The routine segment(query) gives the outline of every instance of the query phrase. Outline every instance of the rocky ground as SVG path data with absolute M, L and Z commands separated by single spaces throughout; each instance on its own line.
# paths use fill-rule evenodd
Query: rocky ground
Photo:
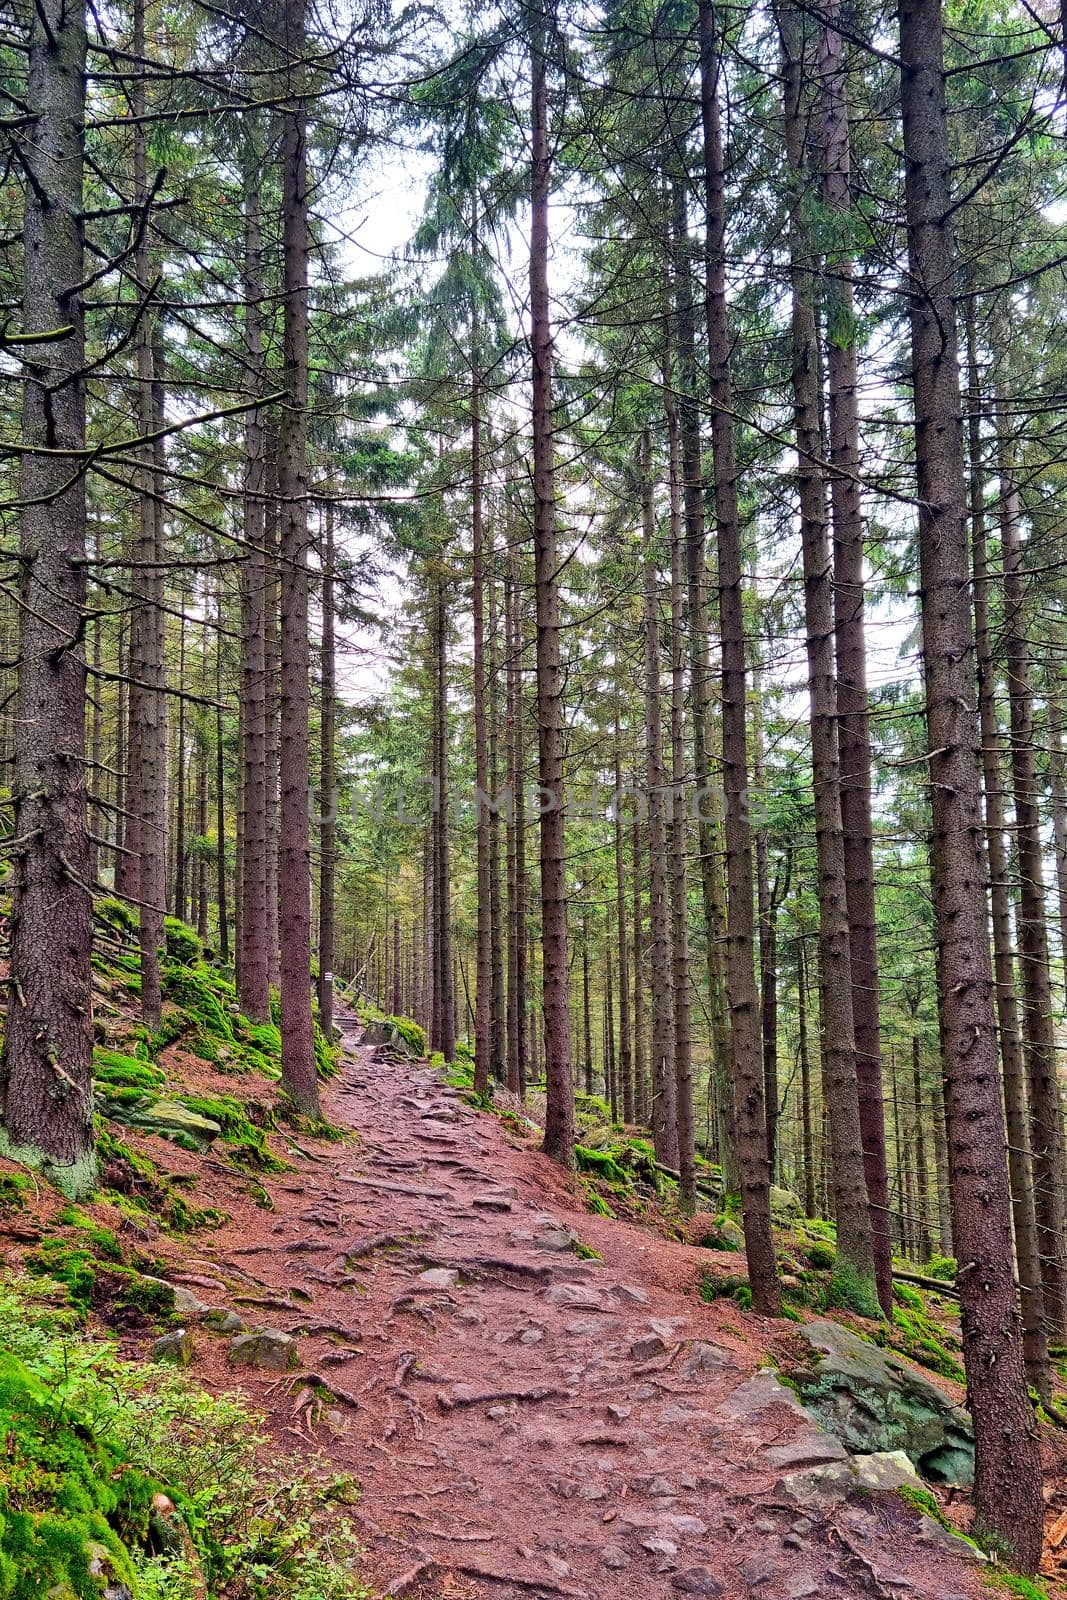
M 705 1305 L 696 1294 L 702 1252 L 657 1238 L 638 1225 L 587 1214 L 576 1187 L 501 1119 L 471 1108 L 423 1064 L 381 1058 L 350 1022 L 342 1074 L 325 1092 L 326 1114 L 359 1138 L 302 1153 L 296 1172 L 264 1181 L 275 1209 L 266 1212 L 231 1190 L 220 1165 L 218 1198 L 233 1220 L 196 1243 L 194 1257 L 170 1243 L 169 1277 L 184 1285 L 195 1370 L 213 1386 L 239 1387 L 266 1410 L 282 1447 L 320 1451 L 363 1485 L 358 1510 L 372 1588 L 378 1596 L 586 1597 L 590 1600 L 652 1600 L 684 1594 L 802 1600 L 809 1596 L 976 1596 L 983 1585 L 964 1547 L 895 1493 L 868 1486 L 898 1480 L 892 1464 L 864 1482 L 764 1364 L 776 1328 L 724 1301 Z

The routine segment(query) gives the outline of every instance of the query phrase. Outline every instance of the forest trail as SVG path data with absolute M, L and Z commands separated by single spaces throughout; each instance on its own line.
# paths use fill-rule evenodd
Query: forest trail
M 891 1494 L 803 1515 L 777 1488 L 783 1470 L 833 1453 L 794 1404 L 767 1404 L 767 1379 L 750 1384 L 776 1328 L 725 1304 L 705 1305 L 695 1294 L 700 1253 L 624 1222 L 587 1214 L 568 1178 L 497 1118 L 472 1109 L 424 1064 L 380 1060 L 349 1021 L 341 1075 L 325 1094 L 327 1114 L 360 1137 L 308 1160 L 295 1180 L 272 1183 L 275 1213 L 248 1212 L 215 1235 L 208 1252 L 220 1277 L 252 1279 L 265 1310 L 237 1309 L 297 1337 L 300 1367 L 287 1376 L 242 1370 L 239 1386 L 267 1411 L 284 1448 L 292 1448 L 294 1431 L 363 1485 L 354 1518 L 366 1540 L 368 1571 L 375 1596 L 585 1597 L 589 1600 L 655 1600 L 680 1594 L 794 1600 L 826 1595 L 968 1597 L 982 1592 L 975 1575 L 919 1528 L 917 1515 Z M 340 1401 L 330 1426 L 312 1424 L 294 1401 L 307 1392 L 306 1374 L 317 1374 Z M 236 1386 L 221 1341 L 198 1342 L 197 1368 L 220 1387 Z M 582 1259 L 579 1240 L 602 1258 Z

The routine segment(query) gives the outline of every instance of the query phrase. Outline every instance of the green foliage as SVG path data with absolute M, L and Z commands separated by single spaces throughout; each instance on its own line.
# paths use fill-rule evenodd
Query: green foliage
M 982 1575 L 985 1581 L 995 1588 L 1004 1590 L 1022 1600 L 1048 1600 L 1048 1590 L 1045 1584 L 1040 1580 L 1006 1570 L 1001 1564 L 983 1569 Z
M 229 1146 L 228 1155 L 235 1163 L 261 1172 L 278 1173 L 288 1170 L 287 1164 L 273 1154 L 267 1141 L 266 1129 L 251 1120 L 249 1104 L 230 1096 L 207 1096 L 182 1093 L 177 1099 L 190 1110 L 217 1123 L 222 1130 L 222 1139 Z M 274 1127 L 272 1114 L 268 1108 L 258 1107 L 268 1127 Z
M 166 1077 L 160 1068 L 137 1057 L 133 1057 L 96 1045 L 93 1050 L 93 1076 L 97 1082 L 116 1088 L 137 1088 L 150 1090 L 161 1087 Z
M 177 918 L 167 916 L 164 921 L 166 954 L 174 961 L 181 965 L 192 966 L 199 962 L 203 955 L 203 944 L 195 930 Z
M 960 1362 L 946 1345 L 950 1335 L 927 1314 L 921 1295 L 918 1307 L 912 1302 L 894 1305 L 892 1324 L 885 1324 L 875 1335 L 876 1343 L 896 1349 L 913 1361 L 958 1383 L 964 1383 L 964 1371 Z
M 746 1278 L 736 1275 L 729 1275 L 721 1277 L 709 1273 L 702 1276 L 699 1287 L 700 1298 L 707 1303 L 713 1303 L 719 1299 L 728 1298 L 733 1299 L 744 1311 L 752 1308 L 752 1294 L 750 1284 Z
M 805 1255 L 809 1264 L 813 1269 L 821 1271 L 832 1270 L 835 1265 L 837 1252 L 835 1244 L 824 1240 L 814 1240 L 805 1248 Z
M 955 1282 L 957 1274 L 957 1261 L 955 1257 L 937 1256 L 931 1258 L 924 1269 L 927 1276 L 951 1283 Z
M 336 1508 L 353 1500 L 353 1482 L 267 1455 L 262 1419 L 237 1398 L 207 1394 L 176 1369 L 123 1361 L 110 1344 L 77 1334 L 69 1314 L 43 1303 L 32 1279 L 0 1279 L 0 1431 L 7 1441 L 0 1459 L 0 1600 L 36 1600 L 53 1591 L 80 1600 L 100 1600 L 101 1583 L 88 1572 L 92 1554 L 102 1553 L 108 1582 L 127 1585 L 138 1600 L 196 1600 L 205 1586 L 214 1600 L 363 1600 L 368 1592 L 359 1580 L 359 1548 L 352 1527 Z M 183 1550 L 158 1554 L 148 1549 L 152 1499 L 161 1490 L 174 1502 L 189 1537 Z
M 10 1217 L 24 1208 L 28 1196 L 33 1186 L 29 1177 L 23 1172 L 1 1172 L 0 1177 L 0 1217 Z
M 117 1237 L 113 1231 L 99 1224 L 91 1217 L 76 1206 L 68 1205 L 62 1209 L 58 1215 L 57 1220 L 61 1225 L 74 1228 L 83 1234 L 98 1256 L 111 1261 L 122 1261 L 123 1253 Z
M 93 907 L 95 917 L 123 939 L 135 939 L 138 931 L 138 914 L 134 908 L 115 897 L 103 897 L 96 900 Z

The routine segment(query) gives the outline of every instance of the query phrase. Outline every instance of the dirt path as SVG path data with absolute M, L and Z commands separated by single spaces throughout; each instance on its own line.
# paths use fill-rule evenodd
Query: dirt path
M 891 1495 L 804 1514 L 777 1488 L 782 1470 L 828 1453 L 797 1407 L 768 1401 L 768 1379 L 753 1378 L 770 1325 L 695 1297 L 698 1252 L 665 1243 L 635 1226 L 586 1214 L 564 1176 L 495 1118 L 472 1110 L 423 1066 L 377 1061 L 371 1047 L 351 1043 L 342 1075 L 327 1094 L 329 1115 L 359 1132 L 360 1141 L 307 1161 L 298 1177 L 270 1182 L 277 1213 L 236 1218 L 206 1253 L 249 1323 L 296 1333 L 302 1372 L 318 1374 L 340 1399 L 333 1421 L 314 1430 L 316 1445 L 364 1486 L 356 1517 L 367 1539 L 369 1569 L 379 1595 L 522 1597 L 567 1595 L 596 1600 L 652 1600 L 682 1594 L 797 1600 L 818 1596 L 972 1596 L 980 1592 L 973 1573 L 916 1531 L 916 1517 Z M 242 1371 L 240 1385 L 269 1410 L 280 1435 L 306 1426 L 291 1414 L 292 1379 Z M 233 1388 L 223 1340 L 200 1339 L 197 1364 Z M 577 1239 L 599 1251 L 602 1260 L 580 1259 Z

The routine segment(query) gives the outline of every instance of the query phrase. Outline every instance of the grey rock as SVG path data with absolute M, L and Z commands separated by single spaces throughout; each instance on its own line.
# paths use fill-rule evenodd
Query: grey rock
M 234 1366 L 255 1367 L 274 1372 L 284 1372 L 297 1363 L 297 1344 L 292 1336 L 279 1330 L 263 1329 L 236 1336 L 230 1343 L 229 1358 Z
M 215 1308 L 209 1307 L 204 1310 L 202 1321 L 204 1325 L 213 1331 L 224 1334 L 233 1334 L 245 1331 L 246 1325 L 244 1320 L 238 1313 L 226 1308 Z
M 608 1404 L 606 1407 L 606 1413 L 609 1420 L 616 1423 L 621 1423 L 627 1420 L 632 1414 L 632 1407 L 620 1404 Z
M 794 1412 L 797 1416 L 810 1423 L 810 1418 L 795 1393 L 780 1381 L 771 1369 L 763 1369 L 733 1391 L 717 1409 L 718 1414 L 738 1420 L 749 1420 L 759 1415 L 773 1405 L 781 1405 Z
M 804 1573 L 797 1573 L 788 1577 L 784 1581 L 784 1589 L 788 1600 L 807 1600 L 826 1591 L 817 1581 Z
M 601 1563 L 610 1570 L 623 1570 L 631 1565 L 631 1558 L 621 1546 L 612 1543 L 605 1546 L 601 1552 Z
M 608 1292 L 615 1298 L 625 1303 L 643 1305 L 648 1303 L 649 1297 L 646 1291 L 640 1287 L 621 1283 L 613 1286 Z
M 633 1360 L 639 1362 L 644 1362 L 666 1353 L 667 1347 L 659 1333 L 651 1332 L 641 1336 L 632 1342 L 630 1348 L 630 1355 Z
M 197 1153 L 205 1152 L 222 1131 L 219 1124 L 190 1110 L 178 1102 L 146 1094 L 130 1101 L 109 1098 L 105 1089 L 97 1085 L 97 1104 L 107 1118 L 123 1126 L 159 1136 Z
M 803 1216 L 803 1206 L 798 1196 L 792 1191 L 784 1187 L 771 1185 L 769 1198 L 772 1215 L 776 1221 L 785 1222 L 796 1220 Z
M 742 1227 L 734 1220 L 726 1218 L 718 1226 L 718 1232 L 722 1239 L 735 1251 L 743 1251 L 745 1247 L 745 1241 Z
M 589 1483 L 582 1486 L 579 1492 L 580 1499 L 589 1502 L 597 1502 L 607 1499 L 608 1491 L 603 1485 Z
M 718 1371 L 730 1365 L 730 1359 L 727 1352 L 717 1345 L 704 1341 L 694 1341 L 680 1368 L 681 1372 L 684 1376 L 693 1376 L 703 1372 Z
M 719 1596 L 724 1592 L 723 1585 L 707 1566 L 693 1566 L 675 1574 L 671 1580 L 673 1589 L 683 1594 L 711 1597 Z
M 778 1574 L 780 1570 L 779 1564 L 765 1552 L 756 1552 L 743 1560 L 740 1565 L 739 1572 L 746 1582 L 753 1585 L 763 1585 L 772 1581 Z
M 787 1471 L 807 1466 L 813 1466 L 846 1459 L 847 1453 L 840 1441 L 830 1434 L 813 1434 L 789 1444 L 767 1448 L 763 1453 L 771 1466 Z
M 912 1464 L 903 1452 L 885 1452 L 848 1458 L 791 1472 L 781 1479 L 780 1488 L 798 1506 L 825 1510 L 840 1504 L 855 1491 L 873 1492 L 917 1484 L 919 1480 Z
M 605 1310 L 603 1297 L 597 1289 L 574 1283 L 560 1283 L 549 1286 L 544 1293 L 544 1298 L 547 1303 L 576 1310 Z
M 155 1340 L 151 1347 L 151 1356 L 154 1361 L 185 1367 L 189 1366 L 194 1357 L 194 1347 L 192 1338 L 187 1329 L 181 1328 L 172 1331 Z
M 456 1287 L 459 1281 L 459 1273 L 457 1269 L 440 1267 L 433 1267 L 425 1270 L 418 1274 L 417 1282 L 426 1291 L 446 1292 L 450 1291 Z
M 836 1322 L 816 1321 L 799 1329 L 818 1357 L 810 1378 L 800 1378 L 802 1397 L 809 1411 L 854 1454 L 904 1451 L 926 1479 L 940 1483 L 967 1485 L 973 1481 L 974 1463 L 973 1431 L 968 1413 L 903 1359 L 865 1342 Z
M 665 1559 L 672 1560 L 678 1555 L 678 1548 L 677 1544 L 659 1534 L 652 1532 L 640 1538 L 639 1543 L 644 1550 Z
M 471 1203 L 473 1208 L 503 1213 L 510 1212 L 513 1208 L 513 1202 L 508 1196 L 498 1193 L 484 1193 L 471 1196 Z
M 691 1408 L 678 1404 L 671 1404 L 664 1409 L 660 1416 L 660 1423 L 665 1426 L 686 1425 L 692 1420 L 693 1413 Z

